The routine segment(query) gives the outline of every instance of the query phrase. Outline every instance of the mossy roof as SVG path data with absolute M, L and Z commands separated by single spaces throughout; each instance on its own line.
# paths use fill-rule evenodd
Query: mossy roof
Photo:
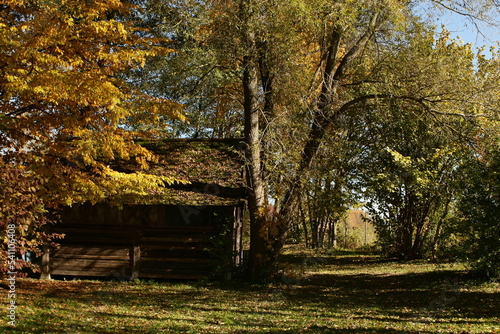
M 187 184 L 177 183 L 167 186 L 162 194 L 150 195 L 139 197 L 135 196 L 132 201 L 137 204 L 197 205 L 195 206 L 215 205 L 220 206 L 235 205 L 242 202 L 245 196 L 243 146 L 243 141 L 238 139 L 230 139 L 212 140 L 171 139 L 163 140 L 142 142 L 138 143 L 158 156 L 158 161 L 151 163 L 148 170 L 143 172 L 153 175 L 172 177 L 179 180 L 188 181 Z M 122 169 L 132 171 L 138 167 L 121 165 Z

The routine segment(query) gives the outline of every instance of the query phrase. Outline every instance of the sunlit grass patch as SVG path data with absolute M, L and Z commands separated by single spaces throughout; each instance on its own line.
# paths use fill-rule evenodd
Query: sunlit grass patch
M 288 254 L 289 265 L 298 275 L 292 280 L 284 276 L 274 283 L 255 285 L 238 280 L 227 282 L 162 282 L 146 281 L 120 282 L 19 280 L 18 285 L 19 295 L 18 326 L 14 328 L 4 326 L 0 330 L 9 333 L 223 333 L 494 333 L 500 331 L 500 316 L 498 308 L 500 292 L 499 283 L 479 283 L 471 279 L 460 265 L 437 265 L 423 262 L 403 263 L 387 261 L 375 255 L 306 251 L 299 254 Z

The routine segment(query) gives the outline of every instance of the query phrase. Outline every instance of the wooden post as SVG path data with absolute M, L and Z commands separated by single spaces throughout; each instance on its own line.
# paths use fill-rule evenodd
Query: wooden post
M 40 279 L 51 279 L 50 270 L 50 253 L 48 249 L 46 249 L 42 256 L 41 273 Z
M 40 279 L 51 279 L 50 270 L 50 249 L 49 245 L 46 244 L 42 246 L 42 248 L 43 252 L 41 260 L 41 274 Z M 52 231 L 51 225 L 49 224 L 48 224 L 43 226 L 43 231 L 48 234 L 49 236 Z
M 133 246 L 130 250 L 131 272 L 131 279 L 138 279 L 139 275 L 140 250 L 140 234 L 139 230 L 135 230 L 134 233 L 133 242 Z

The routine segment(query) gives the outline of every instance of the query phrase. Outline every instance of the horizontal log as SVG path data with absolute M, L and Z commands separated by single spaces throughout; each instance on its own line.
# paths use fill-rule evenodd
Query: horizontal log
M 69 226 L 65 224 L 60 224 L 52 227 L 52 231 L 56 232 L 63 231 L 79 233 L 100 233 L 111 234 L 126 235 L 130 235 L 134 230 L 130 228 L 114 227 L 93 226 L 89 226 L 82 224 Z
M 78 246 L 66 245 L 62 245 L 59 249 L 51 251 L 51 254 L 56 255 L 87 255 L 92 256 L 90 255 L 101 256 L 114 256 L 129 257 L 129 247 L 116 247 L 114 248 L 110 246 L 102 247 L 87 247 L 79 245 Z
M 110 245 L 116 246 L 128 244 L 133 242 L 134 237 L 130 235 L 115 235 L 111 234 L 91 233 L 72 233 L 62 232 L 65 234 L 64 238 L 60 240 L 59 244 L 76 244 L 79 242 L 83 243 L 81 244 L 98 243 L 105 242 Z
M 216 234 L 216 230 L 207 230 L 205 231 L 193 230 L 186 228 L 187 229 L 179 230 L 181 229 L 175 230 L 158 230 L 142 229 L 142 235 L 147 236 L 158 236 L 179 235 L 197 235 L 201 236 L 208 235 L 212 235 Z
M 148 271 L 152 269 L 163 270 L 186 270 L 207 271 L 211 270 L 210 264 L 191 263 L 187 263 L 157 262 L 141 262 L 139 265 L 139 272 Z
M 139 266 L 140 270 L 157 269 L 166 269 L 164 270 L 172 269 L 195 270 L 210 270 L 212 266 L 212 262 L 180 262 L 158 261 L 140 261 Z
M 182 226 L 178 227 L 173 226 L 148 228 L 141 225 L 135 226 L 98 225 L 81 223 L 70 224 L 64 223 L 62 224 L 54 225 L 50 228 L 53 232 L 66 231 L 70 232 L 87 231 L 100 231 L 112 233 L 113 232 L 127 234 L 139 230 L 146 235 L 154 236 L 155 235 L 167 233 L 186 233 L 191 234 L 195 233 L 206 234 L 210 234 L 217 233 L 217 228 L 213 227 Z
M 144 237 L 140 238 L 140 243 L 156 243 L 175 242 L 179 242 L 186 243 L 190 242 L 195 243 L 203 242 L 207 242 L 211 241 L 209 237 L 197 237 L 177 236 L 171 236 L 167 237 Z
M 105 260 L 78 260 L 72 259 L 68 260 L 64 259 L 57 259 L 52 260 L 49 267 L 52 268 L 60 268 L 58 269 L 65 268 L 74 269 L 78 268 L 85 269 L 93 268 L 97 269 L 101 268 L 106 269 L 106 268 L 111 269 L 122 268 L 130 266 L 129 261 Z
M 146 257 L 140 257 L 141 263 L 150 262 L 159 262 L 180 263 L 187 263 L 191 264 L 194 263 L 198 263 L 205 264 L 210 262 L 210 259 L 196 258 L 166 258 Z
M 173 227 L 158 228 L 150 229 L 144 229 L 142 230 L 144 235 L 157 235 L 163 233 L 191 233 L 189 234 L 198 233 L 206 233 L 211 234 L 217 231 L 217 229 L 213 227 L 203 227 L 189 226 L 175 227 L 171 226 Z
M 128 254 L 124 256 L 104 255 L 96 255 L 74 254 L 67 254 L 62 253 L 58 254 L 51 255 L 56 259 L 63 259 L 67 261 L 72 260 L 92 260 L 96 261 L 105 260 L 123 260 L 128 262 L 129 258 Z
M 187 259 L 191 258 L 202 259 L 210 259 L 210 255 L 207 251 L 181 250 L 149 250 L 141 249 L 141 258 L 170 258 Z
M 139 246 L 144 247 L 157 247 L 168 246 L 173 247 L 177 246 L 182 247 L 191 246 L 206 247 L 211 245 L 211 243 L 207 242 L 184 241 L 179 240 L 175 240 L 153 241 L 147 240 L 145 241 L 141 240 L 138 244 Z
M 204 251 L 208 248 L 207 245 L 193 244 L 195 245 L 187 244 L 180 244 L 178 245 L 170 244 L 162 245 L 141 245 L 141 252 L 144 251 L 149 251 L 154 250 L 159 251 L 164 250 L 177 251 L 181 250 L 188 251 Z
M 119 278 L 130 276 L 130 272 L 115 271 L 111 271 L 107 270 L 106 271 L 98 270 L 77 270 L 57 269 L 51 270 L 51 275 L 75 276 L 101 277 L 107 277 L 112 278 L 114 277 Z
M 50 254 L 53 256 L 75 256 L 98 257 L 106 256 L 113 257 L 129 257 L 129 246 L 125 249 L 120 249 L 119 251 L 115 250 L 107 250 L 104 248 L 100 248 L 100 250 L 88 251 L 84 248 L 80 250 L 71 248 L 67 249 L 60 249 L 56 251 L 52 251 Z

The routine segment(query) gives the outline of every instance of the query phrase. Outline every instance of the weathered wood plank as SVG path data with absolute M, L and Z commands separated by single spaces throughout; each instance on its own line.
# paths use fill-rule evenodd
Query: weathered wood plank
M 105 260 L 77 260 L 73 259 L 69 260 L 63 259 L 54 259 L 50 265 L 50 268 L 54 268 L 61 269 L 63 268 L 76 269 L 80 270 L 94 268 L 113 269 L 125 267 L 130 267 L 129 261 Z
M 108 233 L 121 234 L 125 235 L 126 234 L 130 234 L 132 230 L 129 228 L 125 228 L 114 226 L 108 226 L 104 225 L 96 226 L 91 226 L 82 224 L 80 225 L 67 225 L 65 222 L 64 224 L 54 225 L 50 230 L 59 232 L 64 230 L 70 232 L 78 232 L 85 231 L 97 233 L 99 232 Z
M 67 261 L 72 260 L 118 260 L 129 261 L 129 256 L 120 256 L 100 255 L 96 255 L 74 254 L 59 254 L 56 256 L 54 256 L 54 259 L 63 259 Z
M 190 264 L 195 263 L 199 263 L 206 264 L 210 262 L 210 259 L 202 258 L 167 258 L 147 257 L 141 257 L 141 261 L 142 263 L 149 262 L 162 262 L 183 263 L 188 263 Z
M 51 272 L 52 275 L 69 276 L 77 276 L 84 277 L 82 276 L 95 277 L 108 277 L 110 278 L 115 277 L 115 273 L 119 272 L 116 270 L 79 270 L 63 269 L 53 268 Z M 120 269 L 120 275 L 122 275 L 126 278 L 130 276 L 130 273 L 124 272 Z
M 102 247 L 88 247 L 80 245 L 68 245 L 62 244 L 60 248 L 52 251 L 52 254 L 56 255 L 61 254 L 74 254 L 97 255 L 105 255 L 124 256 L 128 256 L 129 248 L 108 246 Z
M 191 251 L 204 251 L 207 249 L 207 245 L 193 244 L 195 245 L 187 244 L 180 244 L 178 245 L 169 244 L 165 245 L 141 245 L 141 251 L 144 250 L 167 250 L 176 251 L 180 250 Z
M 147 246 L 142 246 L 141 249 L 141 256 L 146 257 L 160 257 L 191 258 L 207 258 L 210 256 L 209 252 L 205 249 L 193 249 L 173 248 L 169 249 Z
M 92 238 L 88 237 L 84 237 L 78 236 L 80 237 L 67 237 L 63 242 L 67 244 L 77 244 L 82 246 L 95 247 L 103 247 L 107 246 L 114 247 L 126 247 L 131 244 L 130 240 L 123 239 L 119 239 L 112 237 L 96 237 Z
M 140 242 L 141 244 L 156 243 L 166 243 L 170 242 L 179 243 L 206 243 L 210 241 L 210 237 L 195 237 L 177 236 L 174 236 L 170 237 L 145 237 L 141 238 Z
M 194 233 L 209 233 L 209 234 L 217 231 L 217 227 L 208 227 L 186 226 L 167 226 L 169 227 L 159 228 L 153 228 L 155 229 L 148 228 L 143 230 L 144 235 L 155 235 L 163 233 L 174 233 L 176 232 L 193 234 Z

